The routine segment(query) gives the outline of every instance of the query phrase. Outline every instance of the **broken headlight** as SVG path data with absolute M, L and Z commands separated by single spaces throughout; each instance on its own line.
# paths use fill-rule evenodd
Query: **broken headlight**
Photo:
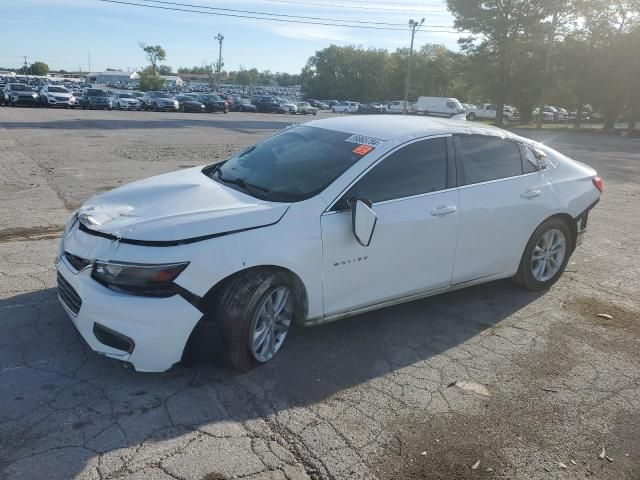
M 166 297 L 179 293 L 180 288 L 173 282 L 184 269 L 188 266 L 189 262 L 162 264 L 140 264 L 110 261 L 111 262 L 96 261 L 91 274 L 92 278 L 112 290 L 145 296 Z

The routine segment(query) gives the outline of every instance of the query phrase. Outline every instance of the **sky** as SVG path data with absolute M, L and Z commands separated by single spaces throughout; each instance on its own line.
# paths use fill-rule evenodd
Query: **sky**
M 332 44 L 391 49 L 410 46 L 408 20 L 425 18 L 424 26 L 416 35 L 416 47 L 428 43 L 439 43 L 456 50 L 459 36 L 453 29 L 453 19 L 446 9 L 446 0 L 173 0 L 174 3 L 197 5 L 200 11 L 236 14 L 227 10 L 209 10 L 203 7 L 230 9 L 319 18 L 332 20 L 306 20 L 330 25 L 301 24 L 294 21 L 304 19 L 278 17 L 286 21 L 272 21 L 163 10 L 91 0 L 10 0 L 3 3 L 0 19 L 0 67 L 20 67 L 27 55 L 27 62 L 44 61 L 52 69 L 81 70 L 94 72 L 112 68 L 124 70 L 145 67 L 146 61 L 139 44 L 160 45 L 167 51 L 166 63 L 175 70 L 179 67 L 209 64 L 217 61 L 218 44 L 214 37 L 220 32 L 223 36 L 223 61 L 225 70 L 236 70 L 240 67 L 294 73 L 298 73 L 313 53 Z M 378 22 L 399 24 L 385 27 L 399 30 L 381 30 L 341 27 L 336 20 L 345 20 L 351 23 Z M 187 8 L 149 0 L 121 0 L 134 3 L 177 8 Z

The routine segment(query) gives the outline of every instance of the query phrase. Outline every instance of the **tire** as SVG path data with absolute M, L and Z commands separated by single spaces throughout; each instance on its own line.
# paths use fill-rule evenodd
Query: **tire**
M 241 371 L 247 371 L 254 367 L 271 359 L 257 358 L 251 347 L 252 328 L 259 321 L 258 312 L 267 298 L 275 293 L 280 289 L 288 289 L 289 295 L 285 309 L 289 319 L 289 323 L 276 350 L 276 354 L 282 345 L 293 319 L 295 309 L 294 288 L 290 277 L 284 273 L 265 270 L 250 270 L 241 273 L 231 280 L 216 302 L 215 312 L 225 344 L 225 361 L 231 368 Z
M 514 282 L 532 291 L 539 291 L 548 289 L 558 280 L 564 271 L 571 255 L 574 243 L 572 232 L 566 222 L 559 218 L 551 218 L 542 223 L 533 233 L 523 253 L 517 273 L 513 278 Z M 564 249 L 561 262 L 558 257 L 551 254 L 555 249 L 549 248 L 549 260 L 538 260 L 535 265 L 539 266 L 541 261 L 549 266 L 550 271 L 534 268 L 534 251 L 537 257 L 542 258 L 548 253 L 543 247 L 545 235 L 551 239 L 550 248 L 555 244 L 555 239 L 562 240 Z M 545 275 L 540 275 L 541 270 Z
M 153 106 L 153 111 L 156 112 L 158 111 L 158 108 L 156 103 L 154 103 Z
M 467 120 L 474 121 L 476 117 L 476 116 L 473 112 L 469 113 L 467 118 L 469 119 Z

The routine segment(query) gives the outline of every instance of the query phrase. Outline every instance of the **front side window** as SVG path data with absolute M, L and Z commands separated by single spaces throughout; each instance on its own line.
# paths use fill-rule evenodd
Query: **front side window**
M 359 145 L 347 140 L 352 134 L 314 127 L 298 126 L 263 141 L 247 149 L 231 158 L 218 167 L 214 165 L 204 169 L 203 172 L 214 180 L 258 198 L 278 202 L 292 202 L 305 200 L 321 192 L 362 157 L 355 150 Z
M 341 210 L 347 208 L 347 200 L 353 198 L 367 199 L 373 203 L 396 199 L 442 190 L 447 187 L 447 139 L 442 137 L 418 141 L 404 147 L 390 155 L 370 171 L 351 188 L 336 205 L 336 209 Z
M 515 176 L 523 174 L 523 165 L 519 146 L 514 142 L 495 138 L 471 135 L 471 136 L 459 136 L 462 151 L 464 178 L 464 184 L 471 184 Z

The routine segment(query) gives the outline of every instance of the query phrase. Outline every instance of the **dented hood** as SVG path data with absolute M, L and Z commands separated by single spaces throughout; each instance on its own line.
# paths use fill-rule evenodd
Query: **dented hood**
M 263 201 L 222 185 L 203 174 L 200 166 L 154 177 L 126 185 L 93 197 L 78 210 L 78 218 L 85 231 L 121 240 L 137 241 L 150 244 L 155 242 L 168 244 L 202 240 L 221 235 L 274 224 L 280 220 L 290 204 Z

